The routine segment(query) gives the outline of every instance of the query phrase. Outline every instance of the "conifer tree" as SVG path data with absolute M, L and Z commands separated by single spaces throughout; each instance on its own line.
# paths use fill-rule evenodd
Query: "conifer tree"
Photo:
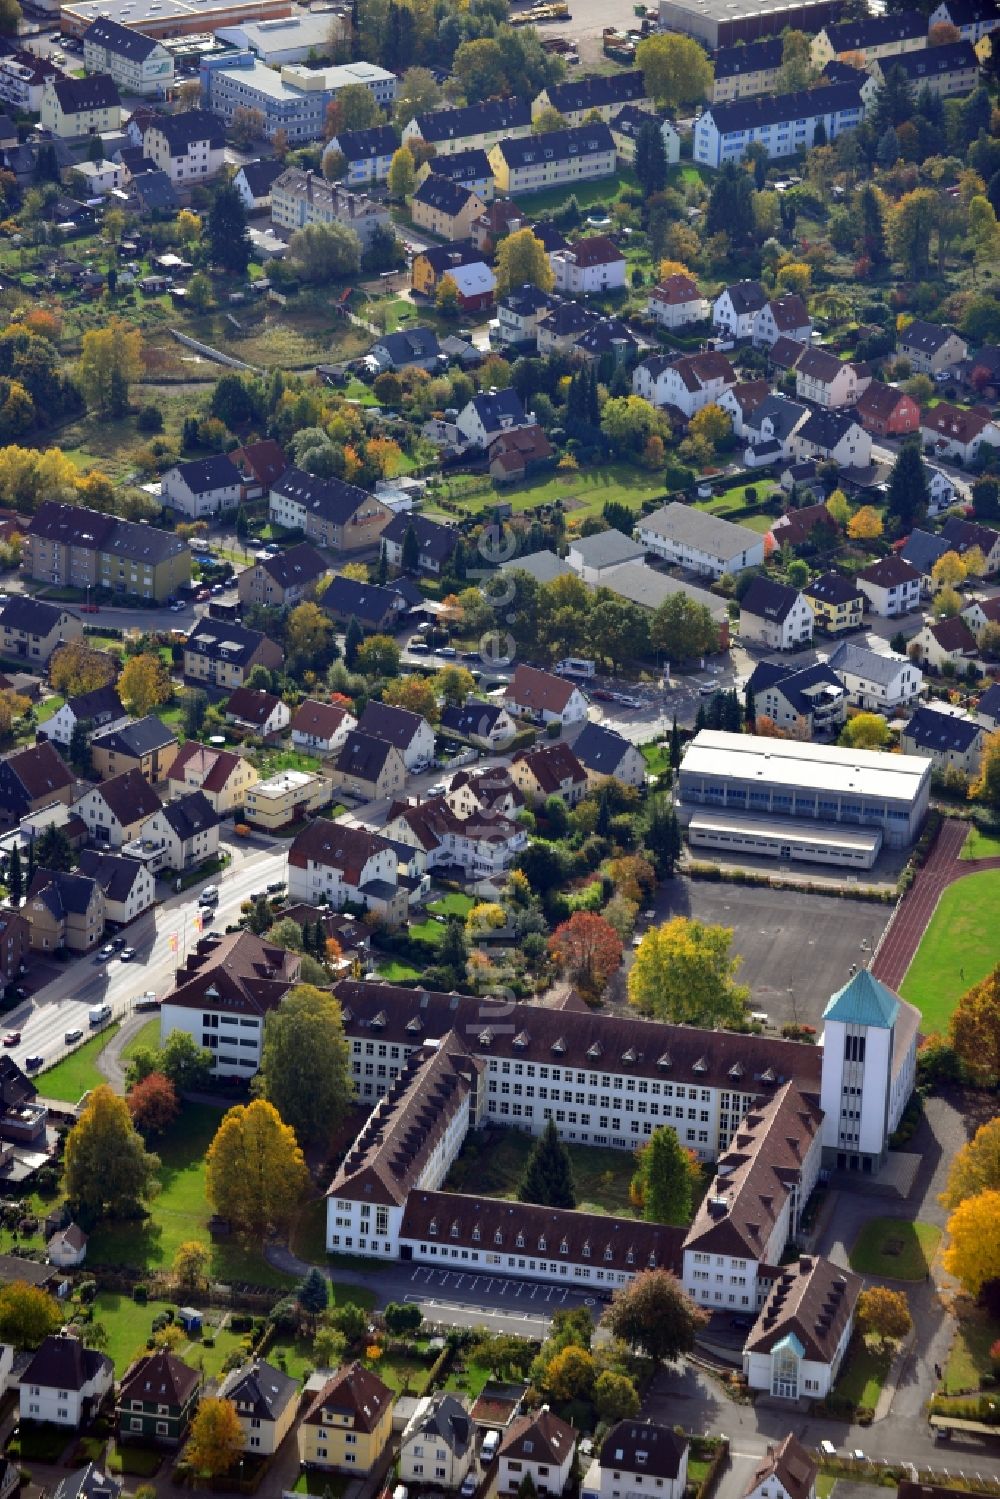
M 524 1174 L 518 1189 L 518 1200 L 558 1208 L 573 1208 L 577 1205 L 571 1163 L 567 1149 L 559 1139 L 553 1119 L 549 1119 L 543 1133 L 535 1143 L 527 1162 Z

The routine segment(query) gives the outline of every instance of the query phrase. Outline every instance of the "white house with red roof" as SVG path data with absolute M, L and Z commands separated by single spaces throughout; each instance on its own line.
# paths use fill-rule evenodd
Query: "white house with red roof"
M 570 724 L 583 721 L 587 717 L 588 703 L 581 690 L 570 681 L 554 674 L 522 663 L 517 665 L 513 677 L 506 687 L 503 699 L 505 707 L 515 716 L 540 719 L 545 724 L 555 721 Z
M 570 296 L 585 296 L 624 288 L 626 283 L 626 262 L 624 254 L 607 235 L 595 235 L 581 239 L 551 255 L 550 260 L 555 276 L 555 289 Z
M 707 320 L 710 312 L 710 303 L 700 292 L 694 279 L 679 272 L 668 277 L 653 288 L 648 297 L 646 311 L 662 327 L 672 329 Z

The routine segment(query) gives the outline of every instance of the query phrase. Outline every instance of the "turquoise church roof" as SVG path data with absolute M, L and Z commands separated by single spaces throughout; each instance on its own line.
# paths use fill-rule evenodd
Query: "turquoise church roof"
M 859 969 L 847 983 L 831 997 L 823 1013 L 823 1020 L 832 1020 L 845 1024 L 889 1029 L 893 1026 L 899 1013 L 899 1001 L 894 993 L 871 975 L 867 969 Z

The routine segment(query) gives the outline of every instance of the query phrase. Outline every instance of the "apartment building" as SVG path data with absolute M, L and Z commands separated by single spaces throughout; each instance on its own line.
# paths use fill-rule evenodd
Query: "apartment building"
M 349 192 L 341 184 L 327 182 L 321 175 L 289 167 L 271 185 L 271 219 L 277 227 L 292 231 L 313 223 L 336 224 L 353 230 L 358 236 L 363 250 L 369 248 L 376 230 L 389 228 L 390 220 L 386 206 L 362 193 Z
M 123 93 L 165 99 L 174 85 L 174 55 L 158 40 L 110 18 L 98 16 L 88 27 L 83 36 L 83 62 L 88 73 L 108 74 Z
M 280 670 L 284 660 L 281 648 L 262 633 L 230 621 L 222 621 L 203 616 L 189 634 L 184 646 L 183 676 L 191 684 L 230 690 L 242 686 L 255 666 L 259 664 L 270 670 Z
M 118 131 L 122 122 L 118 84 L 108 74 L 95 74 L 84 78 L 73 78 L 62 75 L 46 77 L 43 87 L 40 116 L 41 127 L 61 139 L 67 140 Z
M 120 520 L 110 515 L 54 501 L 45 501 L 35 513 L 22 541 L 21 573 L 39 582 L 78 589 L 102 589 L 112 594 L 122 594 L 163 603 L 191 581 L 191 551 L 179 537 L 149 525 Z
M 862 624 L 865 595 L 853 582 L 834 570 L 812 580 L 804 587 L 803 592 L 814 614 L 816 627 L 828 635 L 835 636 L 860 628 Z
M 553 109 L 564 118 L 568 127 L 577 127 L 590 120 L 595 113 L 607 124 L 625 107 L 629 106 L 652 116 L 655 111 L 654 101 L 647 96 L 643 73 L 638 69 L 606 75 L 590 75 L 553 84 L 536 95 L 531 107 L 532 119 L 538 119 L 547 109 Z
M 921 50 L 885 58 L 875 62 L 872 67 L 872 75 L 881 86 L 892 71 L 898 69 L 915 93 L 925 88 L 938 98 L 965 97 L 975 89 L 979 81 L 979 59 L 972 43 L 966 39 L 936 47 L 926 46 Z
M 489 153 L 494 146 L 502 141 L 530 136 L 532 131 L 532 106 L 526 101 L 509 98 L 478 103 L 459 108 L 447 108 L 423 113 L 414 117 L 402 130 L 402 144 L 416 137 L 435 147 L 438 156 L 454 154 L 472 149 L 481 149 Z
M 859 20 L 827 24 L 813 37 L 810 46 L 811 60 L 814 67 L 820 71 L 829 62 L 860 57 L 867 69 L 876 60 L 889 59 L 889 66 L 900 54 L 926 49 L 928 29 L 926 17 L 914 9 L 893 14 L 865 16 Z
M 346 86 L 366 86 L 380 108 L 391 111 L 397 88 L 396 75 L 369 62 L 359 60 L 336 66 L 314 67 L 303 63 L 285 64 L 277 70 L 258 58 L 252 50 L 236 52 L 227 51 L 201 60 L 201 86 L 209 108 L 229 125 L 238 107 L 256 109 L 263 117 L 265 134 L 269 140 L 281 129 L 294 145 L 323 138 L 328 107 Z
M 214 178 L 223 167 L 225 142 L 222 122 L 212 113 L 198 109 L 172 115 L 156 116 L 143 133 L 143 152 L 159 170 L 163 171 L 175 187 L 183 189 Z
M 748 532 L 746 528 L 675 501 L 669 503 L 639 521 L 637 538 L 650 552 L 698 573 L 717 578 L 724 573 L 736 574 L 749 567 L 763 565 L 763 538 Z
M 844 82 L 787 94 L 740 99 L 725 103 L 708 105 L 696 121 L 694 133 L 694 160 L 701 164 L 715 167 L 742 160 L 750 142 L 760 142 L 772 160 L 802 152 L 812 147 L 817 128 L 821 122 L 828 142 L 846 130 L 857 128 L 864 118 L 865 108 L 858 83 Z
M 398 926 L 405 920 L 408 907 L 408 891 L 399 881 L 397 852 L 385 839 L 365 829 L 315 818 L 295 836 L 289 851 L 288 880 L 289 898 L 313 905 L 324 902 L 338 911 L 348 904 L 377 912 L 389 926 Z
M 893 653 L 875 652 L 864 646 L 844 641 L 840 644 L 830 657 L 828 664 L 845 686 L 849 702 L 858 709 L 889 714 L 914 702 L 922 692 L 923 674 L 919 667 L 906 656 Z
M 272 520 L 288 529 L 301 530 L 311 543 L 341 552 L 349 552 L 377 544 L 393 513 L 388 507 L 366 490 L 342 480 L 318 478 L 292 466 L 271 486 L 269 494 L 269 513 Z
M 468 236 L 473 222 L 483 213 L 485 201 L 479 194 L 444 175 L 431 171 L 420 183 L 411 198 L 411 215 L 415 224 L 446 240 L 462 239 Z
M 715 58 L 712 103 L 717 104 L 748 96 L 777 92 L 783 55 L 783 43 L 781 37 L 767 37 L 757 41 L 750 41 L 743 45 L 722 47 L 717 52 Z
M 45 665 L 59 645 L 83 636 L 83 626 L 79 616 L 62 606 L 50 604 L 23 594 L 16 594 L 0 607 L 0 655 L 8 661 L 23 662 L 36 669 Z
M 613 176 L 617 170 L 615 145 L 609 127 L 602 122 L 569 129 L 552 131 L 527 138 L 506 138 L 492 148 L 489 155 L 497 190 L 507 195 L 520 195 L 534 191 Z

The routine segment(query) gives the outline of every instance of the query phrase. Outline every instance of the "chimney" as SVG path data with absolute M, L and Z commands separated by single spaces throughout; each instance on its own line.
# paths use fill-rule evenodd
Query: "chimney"
M 799 1258 L 799 1270 L 804 1273 L 809 1271 L 812 1267 L 812 1256 L 803 1253 Z

